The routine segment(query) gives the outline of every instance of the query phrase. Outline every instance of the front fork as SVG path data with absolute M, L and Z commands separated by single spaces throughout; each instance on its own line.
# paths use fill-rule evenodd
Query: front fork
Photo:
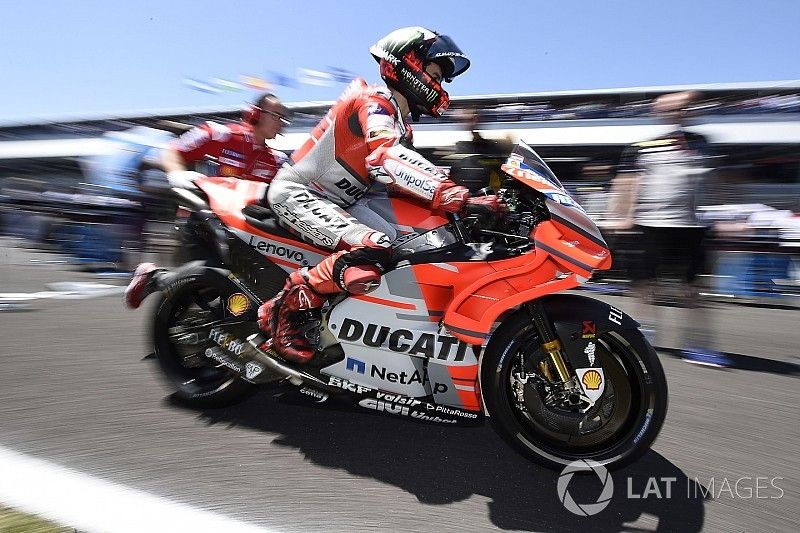
M 548 355 L 548 358 L 539 363 L 539 369 L 546 378 L 552 382 L 559 382 L 565 385 L 572 381 L 572 376 L 562 354 L 562 346 L 560 341 L 554 330 L 552 325 L 540 300 L 535 300 L 526 304 L 526 309 L 535 326 L 540 338 L 542 342 L 541 347 L 544 352 Z M 551 365 L 546 364 L 549 361 Z

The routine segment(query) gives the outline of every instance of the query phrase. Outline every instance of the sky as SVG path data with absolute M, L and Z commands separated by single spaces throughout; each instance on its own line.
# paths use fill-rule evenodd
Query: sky
M 203 93 L 186 86 L 185 78 L 238 80 L 242 74 L 266 78 L 271 71 L 294 76 L 299 68 L 322 70 L 329 66 L 341 67 L 378 83 L 377 67 L 367 48 L 397 27 L 419 25 L 450 35 L 473 61 L 470 69 L 446 87 L 452 96 L 663 85 L 800 79 L 800 3 L 796 0 L 613 1 L 525 0 L 336 1 L 166 0 L 0 0 L 0 121 L 34 121 L 46 118 L 99 116 L 181 108 L 244 105 L 256 92 Z M 335 99 L 344 87 L 340 84 L 324 87 L 301 84 L 294 88 L 276 86 L 273 91 L 285 102 Z

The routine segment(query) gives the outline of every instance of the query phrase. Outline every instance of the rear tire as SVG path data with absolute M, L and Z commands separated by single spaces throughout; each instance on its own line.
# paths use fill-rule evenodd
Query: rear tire
M 208 337 L 208 327 L 198 331 L 197 342 L 193 344 L 176 342 L 176 336 L 170 332 L 171 328 L 206 322 L 223 318 L 228 312 L 224 303 L 229 295 L 216 284 L 209 281 L 208 274 L 201 273 L 185 276 L 172 282 L 163 292 L 154 317 L 153 336 L 155 351 L 159 364 L 171 387 L 175 390 L 174 397 L 182 403 L 195 407 L 211 408 L 228 406 L 242 401 L 255 391 L 255 386 L 239 377 L 235 371 L 215 364 L 203 354 L 205 349 L 216 345 Z
M 525 457 L 546 467 L 560 471 L 569 463 L 583 459 L 592 460 L 612 469 L 621 467 L 635 460 L 648 450 L 656 438 L 666 417 L 668 392 L 664 372 L 656 353 L 641 333 L 635 329 L 606 332 L 597 337 L 597 355 L 606 376 L 606 389 L 594 408 L 590 408 L 577 433 L 558 432 L 539 422 L 530 412 L 520 408 L 511 386 L 512 368 L 526 358 L 532 358 L 540 343 L 536 328 L 525 313 L 517 313 L 509 318 L 495 331 L 484 355 L 481 368 L 481 385 L 491 424 L 502 438 Z

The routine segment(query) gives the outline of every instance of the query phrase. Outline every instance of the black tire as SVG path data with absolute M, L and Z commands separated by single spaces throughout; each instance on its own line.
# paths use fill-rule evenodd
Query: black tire
M 560 471 L 571 462 L 584 459 L 595 461 L 613 470 L 634 461 L 649 449 L 662 427 L 667 412 L 668 394 L 664 372 L 656 353 L 641 333 L 635 329 L 613 331 L 598 335 L 596 352 L 606 376 L 607 387 L 602 396 L 587 414 L 597 426 L 592 431 L 560 434 L 545 424 L 540 424 L 534 415 L 518 407 L 511 385 L 512 366 L 520 363 L 520 354 L 531 357 L 540 344 L 535 327 L 525 313 L 516 313 L 507 319 L 494 333 L 484 355 L 481 368 L 481 387 L 491 424 L 505 441 L 527 458 L 549 468 Z
M 187 405 L 203 408 L 212 408 L 228 406 L 242 401 L 255 391 L 255 386 L 239 377 L 235 371 L 224 367 L 217 367 L 201 353 L 213 344 L 207 338 L 207 333 L 198 335 L 200 342 L 187 348 L 172 341 L 169 329 L 193 319 L 199 322 L 222 318 L 228 312 L 223 303 L 229 294 L 216 283 L 212 283 L 206 275 L 200 273 L 182 277 L 172 282 L 163 292 L 154 317 L 153 328 L 153 339 L 156 355 L 161 368 L 174 392 L 174 398 Z M 190 360 L 194 363 L 187 365 Z

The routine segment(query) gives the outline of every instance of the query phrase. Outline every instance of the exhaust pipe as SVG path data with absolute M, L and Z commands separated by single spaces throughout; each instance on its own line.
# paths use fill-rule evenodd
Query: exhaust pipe
M 318 387 L 331 390 L 329 386 L 324 382 L 310 375 L 306 374 L 282 364 L 277 354 L 271 350 L 263 351 L 260 347 L 267 340 L 258 333 L 251 335 L 246 339 L 250 349 L 247 354 L 260 363 L 264 365 L 273 371 L 288 377 L 290 382 L 294 385 L 299 386 L 306 382 Z

